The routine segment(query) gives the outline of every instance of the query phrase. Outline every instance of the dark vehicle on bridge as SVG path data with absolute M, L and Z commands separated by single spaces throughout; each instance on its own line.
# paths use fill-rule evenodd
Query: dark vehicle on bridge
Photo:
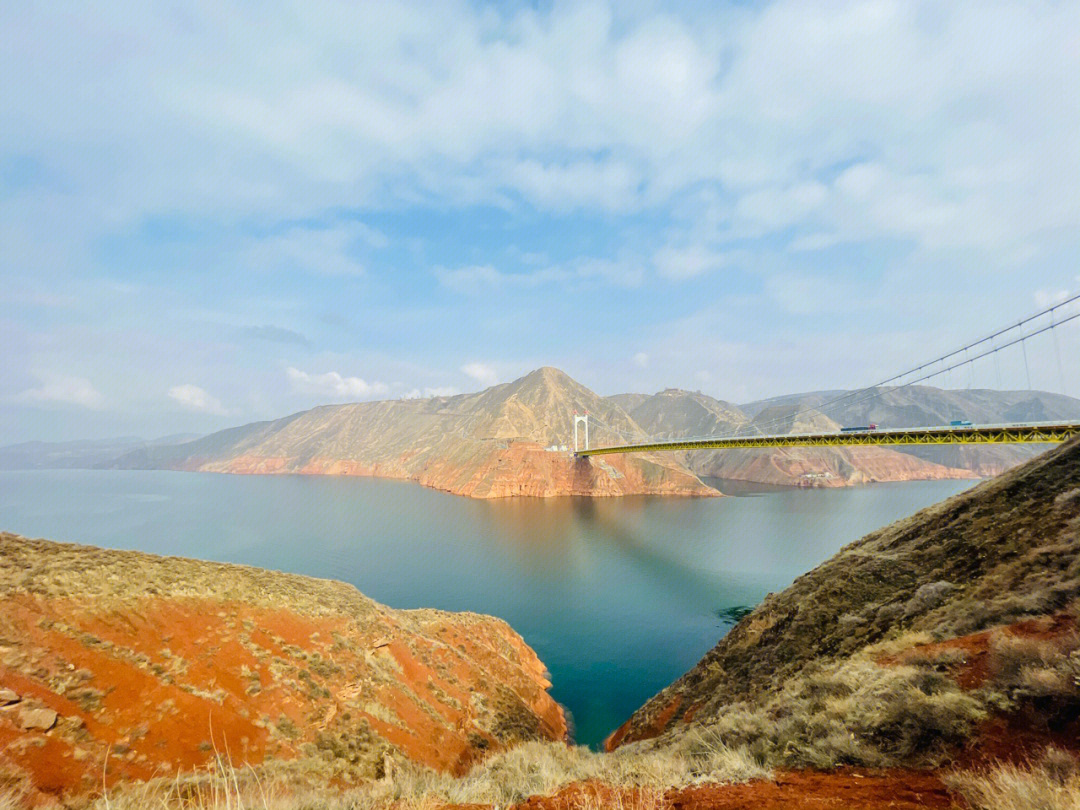
M 861 426 L 853 426 L 841 428 L 841 432 L 870 432 L 878 429 L 878 424 L 874 423 L 870 423 L 869 425 Z
M 972 427 L 972 422 L 968 420 L 954 420 L 949 423 L 951 427 Z

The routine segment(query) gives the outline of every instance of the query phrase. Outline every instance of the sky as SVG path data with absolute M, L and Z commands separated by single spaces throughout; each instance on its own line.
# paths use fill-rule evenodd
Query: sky
M 192 2 L 10 2 L 0 14 L 0 443 L 209 431 L 327 403 L 470 392 L 546 365 L 557 366 L 600 394 L 682 387 L 738 403 L 789 392 L 864 386 L 1010 323 L 1080 286 L 1080 2 L 799 1 L 762 3 Z M 1033 386 L 1080 395 L 1080 336 L 1070 323 L 1052 352 L 1032 352 Z M 951 385 L 995 382 L 979 369 Z

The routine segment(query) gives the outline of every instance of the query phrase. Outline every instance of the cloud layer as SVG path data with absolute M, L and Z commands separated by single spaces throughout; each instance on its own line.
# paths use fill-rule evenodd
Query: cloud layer
M 219 400 L 202 388 L 193 384 L 183 384 L 169 388 L 168 397 L 185 409 L 193 412 L 217 415 L 224 415 L 228 413 Z
M 1080 3 L 1039 1 L 778 0 L 753 4 L 575 3 L 281 2 L 258 8 L 232 3 L 1 6 L 0 281 L 3 407 L 42 434 L 79 429 L 56 414 L 83 411 L 94 431 L 143 423 L 146 431 L 176 432 L 152 415 L 180 404 L 192 430 L 219 426 L 223 417 L 266 418 L 320 402 L 470 389 L 546 364 L 561 365 L 601 390 L 707 385 L 720 397 L 765 396 L 803 384 L 827 387 L 849 382 L 827 351 L 876 346 L 866 363 L 903 366 L 912 352 L 938 340 L 943 348 L 1024 314 L 1039 299 L 1073 285 L 1080 247 Z M 203 398 L 177 380 L 199 380 Z

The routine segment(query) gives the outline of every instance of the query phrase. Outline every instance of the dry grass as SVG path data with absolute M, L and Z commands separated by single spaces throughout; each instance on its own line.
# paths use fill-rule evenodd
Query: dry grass
M 455 779 L 425 770 L 413 769 L 394 776 L 389 796 L 394 799 L 413 799 L 419 797 L 434 797 L 450 803 L 503 805 L 521 801 L 535 795 L 551 795 L 571 784 L 594 781 L 619 788 L 639 788 L 660 792 L 697 783 L 729 783 L 768 778 L 770 774 L 744 750 L 729 748 L 718 740 L 695 733 L 680 741 L 680 746 L 662 749 L 641 745 L 626 746 L 611 754 L 599 754 L 580 747 L 570 747 L 555 743 L 530 742 L 488 759 L 462 778 Z
M 279 770 L 277 779 L 224 767 L 203 776 L 131 787 L 98 801 L 93 810 L 374 810 L 378 808 L 426 810 L 448 804 L 484 804 L 504 807 L 537 795 L 552 796 L 572 785 L 585 786 L 567 795 L 573 808 L 621 807 L 625 810 L 653 810 L 669 789 L 704 783 L 732 783 L 770 777 L 766 765 L 829 768 L 844 764 L 879 766 L 918 760 L 929 763 L 965 737 L 985 714 L 979 697 L 963 693 L 948 677 L 919 666 L 881 667 L 868 655 L 807 670 L 763 704 L 733 706 L 711 725 L 658 740 L 628 745 L 608 755 L 555 743 L 529 742 L 493 756 L 458 778 L 415 765 L 398 766 L 387 777 L 343 794 L 324 791 L 301 793 L 299 775 Z M 589 786 L 601 784 L 615 789 L 590 793 Z
M 956 774 L 946 779 L 949 786 L 961 794 L 974 810 L 1075 810 L 1080 807 L 1080 765 L 1071 753 L 1051 748 L 1044 755 L 1041 761 L 1024 766 L 1001 765 L 987 771 Z
M 586 785 L 573 796 L 573 808 L 612 807 L 628 810 L 650 810 L 661 805 L 666 790 L 701 783 L 730 783 L 767 778 L 771 775 L 744 750 L 730 749 L 711 734 L 693 733 L 668 749 L 633 744 L 608 755 L 556 743 L 529 742 L 487 759 L 463 777 L 455 777 L 416 765 L 401 766 L 387 777 L 344 793 L 326 789 L 303 792 L 295 775 L 280 771 L 275 778 L 249 769 L 233 769 L 221 764 L 209 773 L 185 778 L 130 785 L 97 800 L 92 810 L 374 810 L 379 807 L 400 810 L 424 810 L 450 804 L 487 804 L 504 807 L 536 795 L 550 796 L 572 785 Z M 604 785 L 616 790 L 590 791 L 588 785 Z
M 288 605 L 291 612 L 311 616 L 345 614 L 367 619 L 379 613 L 380 606 L 345 583 L 232 564 L 219 563 L 26 538 L 9 532 L 0 532 L 0 596 L 28 593 L 61 598 L 75 594 L 97 605 L 123 605 L 150 595 L 177 598 L 211 599 L 272 608 Z
M 882 767 L 904 764 L 934 765 L 942 759 L 952 745 L 963 742 L 986 713 L 981 697 L 963 692 L 951 679 L 926 667 L 908 666 L 882 667 L 867 654 L 805 670 L 787 681 L 778 693 L 758 702 L 741 702 L 727 707 L 708 727 L 716 739 L 735 749 L 748 751 L 754 760 L 769 766 L 832 768 L 842 765 Z
M 1080 637 L 1075 632 L 1053 639 L 1025 638 L 997 632 L 991 639 L 989 667 L 992 674 L 991 682 L 994 687 L 1013 697 L 1055 698 L 1070 704 L 1080 703 Z

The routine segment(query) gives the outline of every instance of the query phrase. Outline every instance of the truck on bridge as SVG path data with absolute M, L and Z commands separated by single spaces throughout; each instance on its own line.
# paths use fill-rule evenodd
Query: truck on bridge
M 840 431 L 846 433 L 859 432 L 870 432 L 878 429 L 878 423 L 871 423 L 864 426 L 858 426 L 842 427 Z

